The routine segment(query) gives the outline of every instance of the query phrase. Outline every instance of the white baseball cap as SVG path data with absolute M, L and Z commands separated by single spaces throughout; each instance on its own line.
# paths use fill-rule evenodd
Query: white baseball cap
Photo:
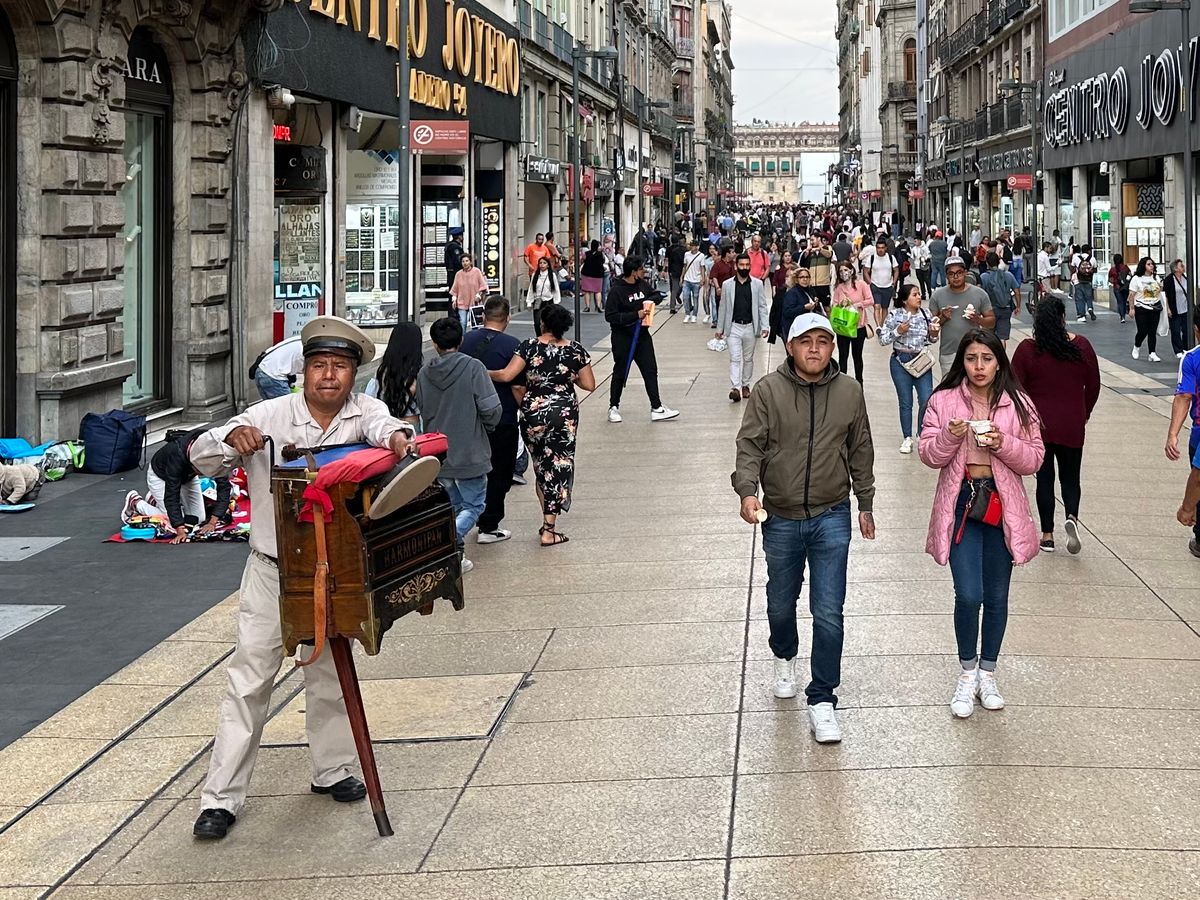
M 793 321 L 786 339 L 789 341 L 815 329 L 823 330 L 832 336 L 837 337 L 828 319 L 822 315 L 810 312 L 799 315 Z

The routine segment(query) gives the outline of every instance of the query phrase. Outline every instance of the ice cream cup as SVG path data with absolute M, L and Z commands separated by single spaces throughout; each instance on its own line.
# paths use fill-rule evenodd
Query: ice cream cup
M 977 446 L 983 448 L 990 447 L 991 443 L 990 438 L 985 436 L 994 429 L 993 423 L 989 420 L 973 420 L 968 423 L 974 435 L 974 438 Z

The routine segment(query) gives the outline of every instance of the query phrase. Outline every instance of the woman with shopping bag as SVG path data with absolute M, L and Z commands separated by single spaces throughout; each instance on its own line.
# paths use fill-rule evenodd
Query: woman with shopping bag
M 838 266 L 838 282 L 833 290 L 831 302 L 830 320 L 837 337 L 839 371 L 848 374 L 847 357 L 852 354 L 855 367 L 855 378 L 863 384 L 863 346 L 868 335 L 867 310 L 874 306 L 874 298 L 866 282 L 858 278 L 849 262 Z

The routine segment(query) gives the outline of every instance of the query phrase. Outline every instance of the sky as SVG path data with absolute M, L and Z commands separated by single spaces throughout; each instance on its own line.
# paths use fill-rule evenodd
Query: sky
M 731 54 L 733 62 L 734 122 L 747 123 L 756 118 L 779 122 L 819 121 L 836 122 L 838 111 L 836 16 L 836 0 L 802 0 L 784 4 L 778 0 L 731 0 Z

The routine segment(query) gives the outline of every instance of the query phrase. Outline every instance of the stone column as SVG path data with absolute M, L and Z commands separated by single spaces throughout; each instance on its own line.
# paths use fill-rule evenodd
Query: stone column
M 1185 225 L 1185 208 L 1183 198 L 1183 173 L 1182 169 L 1183 161 L 1182 155 L 1173 154 L 1164 157 L 1164 259 L 1158 261 L 1160 274 L 1167 272 L 1170 262 L 1183 256 Z
M 1074 225 L 1071 236 L 1063 234 L 1064 240 L 1071 237 L 1077 245 L 1090 241 L 1090 216 L 1087 185 L 1087 168 L 1079 166 L 1072 168 L 1072 200 L 1074 207 Z
M 1041 233 L 1037 236 L 1040 244 L 1051 236 L 1054 230 L 1059 229 L 1058 218 L 1058 208 L 1059 200 L 1057 182 L 1057 170 L 1043 170 L 1043 220 Z

